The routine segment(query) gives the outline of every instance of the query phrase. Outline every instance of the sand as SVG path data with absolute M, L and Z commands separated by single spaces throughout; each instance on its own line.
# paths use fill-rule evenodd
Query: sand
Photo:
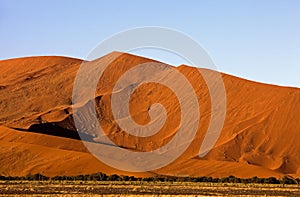
M 298 141 L 300 137 L 300 89 L 258 83 L 221 73 L 226 93 L 226 113 L 224 125 L 221 134 L 213 148 L 204 158 L 198 157 L 199 149 L 211 120 L 211 115 L 219 111 L 212 112 L 209 90 L 197 68 L 183 65 L 176 67 L 160 63 L 167 70 L 173 68 L 183 74 L 194 89 L 200 110 L 200 119 L 195 137 L 184 153 L 177 159 L 169 165 L 157 170 L 139 173 L 121 171 L 108 166 L 91 155 L 78 138 L 72 117 L 73 116 L 72 93 L 75 77 L 81 64 L 88 66 L 95 64 L 103 64 L 109 60 L 118 57 L 109 66 L 100 79 L 98 88 L 93 98 L 89 98 L 74 107 L 82 107 L 88 105 L 89 100 L 95 98 L 99 122 L 110 139 L 116 144 L 129 150 L 138 151 L 151 151 L 167 144 L 173 139 L 177 132 L 182 118 L 178 99 L 170 88 L 156 83 L 143 84 L 136 89 L 130 98 L 129 111 L 135 122 L 139 124 L 148 124 L 151 120 L 148 112 L 153 104 L 158 102 L 164 106 L 167 114 L 166 122 L 158 132 L 149 137 L 137 137 L 128 133 L 120 128 L 112 114 L 111 107 L 111 95 L 122 97 L 131 86 L 120 86 L 114 90 L 114 85 L 125 72 L 139 64 L 149 62 L 155 65 L 157 61 L 124 53 L 114 52 L 91 62 L 65 57 L 34 57 L 0 60 L 0 160 L 1 164 L 0 175 L 24 175 L 38 173 L 48 176 L 63 175 L 73 175 L 100 172 L 111 174 L 119 174 L 141 176 L 151 176 L 155 174 L 183 176 L 202 176 L 223 177 L 233 175 L 239 177 L 281 177 L 285 175 L 300 177 L 299 166 L 300 145 Z M 139 81 L 147 71 L 141 71 L 132 75 L 133 81 Z M 200 72 L 207 73 L 213 81 L 217 72 L 200 68 Z M 194 109 L 190 108 L 185 115 L 187 119 L 193 121 Z M 166 73 L 157 73 L 157 78 L 165 78 Z M 175 80 L 171 82 L 180 87 L 181 82 Z M 184 128 L 186 133 L 189 128 Z M 177 145 L 182 146 L 185 142 Z

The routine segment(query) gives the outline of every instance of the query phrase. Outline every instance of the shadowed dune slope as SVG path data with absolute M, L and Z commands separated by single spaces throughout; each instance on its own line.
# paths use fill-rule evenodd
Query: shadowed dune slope
M 23 175 L 41 173 L 48 176 L 63 175 L 74 175 L 98 172 L 140 176 L 150 176 L 154 174 L 185 176 L 203 176 L 222 177 L 232 175 L 239 177 L 263 177 L 291 175 L 295 177 L 300 177 L 300 120 L 300 90 L 296 88 L 275 86 L 250 81 L 225 74 L 221 74 L 226 92 L 225 98 L 219 98 L 217 105 L 219 110 L 222 101 L 226 101 L 226 114 L 223 128 L 219 138 L 211 151 L 203 158 L 198 156 L 199 149 L 209 126 L 212 116 L 219 116 L 218 110 L 212 112 L 212 103 L 209 89 L 203 77 L 203 73 L 214 81 L 218 73 L 215 71 L 186 66 L 173 67 L 153 60 L 124 53 L 114 52 L 90 62 L 77 59 L 62 57 L 32 57 L 4 60 L 0 60 L 0 175 Z M 182 142 L 177 145 L 182 146 L 186 143 L 191 143 L 183 154 L 169 165 L 151 172 L 135 173 L 121 171 L 108 166 L 95 158 L 85 147 L 79 139 L 77 131 L 84 135 L 86 143 L 101 142 L 97 137 L 97 133 L 90 133 L 88 128 L 76 129 L 73 119 L 73 107 L 80 108 L 88 106 L 91 100 L 95 99 L 95 108 L 99 122 L 108 137 L 117 145 L 132 151 L 151 151 L 169 143 L 173 139 L 181 125 L 182 120 L 180 102 L 172 88 L 156 83 L 141 83 L 141 79 L 151 72 L 142 69 L 131 75 L 132 82 L 115 86 L 118 80 L 131 69 L 145 63 L 150 67 L 160 66 L 163 71 L 153 74 L 155 78 L 171 82 L 177 87 L 181 88 L 182 81 L 169 77 L 169 68 L 183 75 L 194 90 L 200 111 L 200 117 L 196 133 L 192 142 Z M 133 91 L 129 101 L 129 108 L 130 116 L 118 117 L 122 119 L 132 118 L 139 125 L 146 125 L 152 121 L 149 113 L 153 108 L 153 104 L 160 103 L 165 109 L 166 119 L 159 131 L 148 137 L 138 137 L 130 134 L 118 125 L 112 113 L 111 104 L 112 95 L 122 99 L 128 92 Z M 92 98 L 86 98 L 79 103 L 72 105 L 72 94 L 74 81 L 80 66 L 86 67 L 91 73 L 95 72 L 93 65 L 103 66 L 110 62 L 99 81 L 97 88 Z M 194 109 L 190 108 L 184 115 L 187 120 L 194 122 Z M 188 95 L 182 95 L 186 100 L 188 106 L 192 106 Z M 191 129 L 188 125 L 184 132 Z M 94 123 L 90 123 L 89 127 L 94 127 Z M 164 115 L 159 113 L 158 119 Z

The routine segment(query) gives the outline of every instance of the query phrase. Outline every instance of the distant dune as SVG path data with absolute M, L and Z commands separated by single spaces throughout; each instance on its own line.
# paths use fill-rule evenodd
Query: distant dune
M 203 159 L 198 156 L 200 146 L 210 122 L 211 113 L 211 106 L 208 88 L 196 68 L 183 65 L 175 68 L 185 76 L 194 88 L 199 104 L 201 117 L 195 139 L 183 155 L 167 166 L 151 172 L 135 173 L 121 171 L 108 166 L 91 155 L 80 140 L 73 121 L 72 98 L 73 83 L 78 70 L 83 60 L 64 57 L 29 57 L 0 61 L 0 163 L 0 175 L 25 175 L 39 173 L 49 176 L 62 175 L 74 175 L 101 172 L 109 174 L 119 174 L 141 176 L 151 176 L 155 174 L 185 176 L 202 176 L 223 177 L 232 175 L 243 178 L 256 176 L 261 177 L 281 177 L 285 175 L 300 177 L 300 119 L 300 89 L 259 83 L 224 74 L 222 76 L 226 91 L 226 116 L 223 129 L 219 138 L 213 149 Z M 166 108 L 168 118 L 160 131 L 152 136 L 139 138 L 129 134 L 119 128 L 112 115 L 110 107 L 110 99 L 112 94 L 120 94 L 113 91 L 114 85 L 124 72 L 139 64 L 157 61 L 124 53 L 114 52 L 99 59 L 89 62 L 85 62 L 87 66 L 94 63 L 117 57 L 109 66 L 100 80 L 95 96 L 99 121 L 106 133 L 115 144 L 134 151 L 151 151 L 169 142 L 176 133 L 180 123 L 180 107 L 175 95 L 167 87 L 153 83 L 142 85 L 135 91 L 130 100 L 130 112 L 134 120 L 140 124 L 147 124 L 150 120 L 148 111 L 152 104 L 158 102 Z M 215 71 L 200 68 L 203 72 L 214 73 Z

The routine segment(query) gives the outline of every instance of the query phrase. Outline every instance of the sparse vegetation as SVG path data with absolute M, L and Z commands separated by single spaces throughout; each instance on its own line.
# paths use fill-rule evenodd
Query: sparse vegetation
M 233 176 L 226 177 L 222 178 L 216 178 L 201 176 L 203 177 L 186 177 L 164 176 L 157 176 L 141 178 L 142 177 L 127 176 L 114 174 L 110 175 L 106 175 L 105 173 L 98 172 L 100 173 L 89 174 L 85 175 L 69 176 L 62 176 L 48 177 L 41 174 L 37 174 L 20 177 L 4 176 L 0 176 L 0 180 L 16 180 L 39 181 L 45 181 L 49 180 L 62 181 L 66 180 L 71 181 L 133 181 L 156 182 L 190 182 L 213 183 L 238 183 L 249 184 L 253 183 L 260 184 L 300 184 L 300 179 L 298 178 L 295 179 L 291 177 L 285 176 L 281 179 L 276 179 L 275 177 L 263 178 L 256 177 L 248 178 L 240 178 Z

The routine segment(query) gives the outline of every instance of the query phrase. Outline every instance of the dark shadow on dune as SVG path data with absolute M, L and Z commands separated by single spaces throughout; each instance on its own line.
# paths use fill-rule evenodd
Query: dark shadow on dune
M 29 129 L 11 128 L 20 131 L 27 132 L 31 132 L 43 134 L 53 136 L 62 137 L 72 139 L 85 141 L 95 143 L 102 144 L 104 145 L 117 147 L 117 145 L 108 143 L 98 142 L 94 141 L 94 137 L 93 136 L 88 134 L 82 133 L 80 135 L 75 131 L 63 128 L 58 125 L 54 123 L 40 123 L 42 124 L 37 124 L 31 125 Z M 122 147 L 125 148 L 127 147 Z
M 38 133 L 48 135 L 62 137 L 79 140 L 87 141 L 91 142 L 95 142 L 93 139 L 94 137 L 90 135 L 82 133 L 80 135 L 75 131 L 63 128 L 54 123 L 44 123 L 42 124 L 37 124 L 31 125 L 29 129 L 25 129 L 13 128 L 20 131 L 21 131 Z

